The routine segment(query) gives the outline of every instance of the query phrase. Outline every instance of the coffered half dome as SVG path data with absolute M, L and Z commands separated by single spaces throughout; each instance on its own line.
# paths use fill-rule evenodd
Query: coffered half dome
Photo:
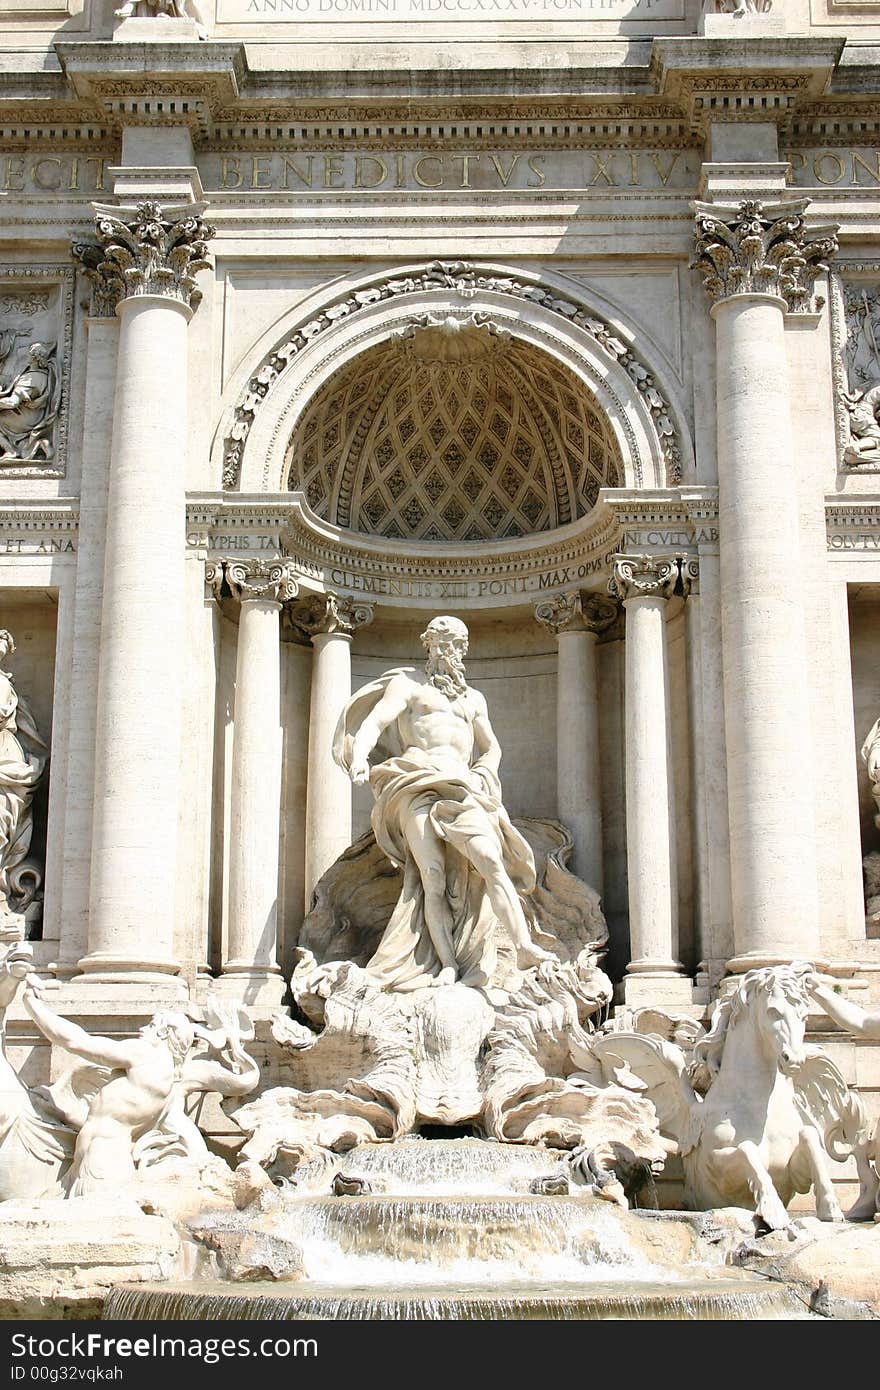
M 623 472 L 613 434 L 594 399 L 571 371 L 548 354 L 496 327 L 486 314 L 424 314 L 392 338 L 370 348 L 335 372 L 301 414 L 289 443 L 284 467 L 289 490 L 302 492 L 313 512 L 340 527 L 385 537 L 432 542 L 475 542 L 504 539 L 551 530 L 591 511 L 603 486 L 619 486 Z

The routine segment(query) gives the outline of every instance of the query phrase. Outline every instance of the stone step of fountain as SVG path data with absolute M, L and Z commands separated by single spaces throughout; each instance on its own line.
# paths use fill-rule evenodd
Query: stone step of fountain
M 240 1291 L 222 1283 L 144 1285 L 116 1288 L 108 1299 L 103 1316 L 108 1319 L 137 1321 L 150 1320 L 371 1320 L 801 1320 L 811 1316 L 803 1301 L 785 1286 L 728 1271 L 722 1279 L 697 1278 L 687 1282 L 599 1282 L 581 1286 L 548 1284 L 541 1288 L 526 1284 L 404 1287 L 404 1271 L 398 1285 L 344 1288 L 309 1283 L 281 1292 L 276 1285 L 253 1284 Z

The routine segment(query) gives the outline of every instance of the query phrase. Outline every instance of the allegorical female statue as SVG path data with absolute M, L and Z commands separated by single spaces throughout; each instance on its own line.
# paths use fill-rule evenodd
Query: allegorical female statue
M 35 789 L 42 775 L 48 756 L 48 749 L 38 730 L 27 704 L 15 689 L 12 675 L 2 667 L 15 650 L 13 638 L 7 630 L 0 630 L 0 939 L 22 934 L 23 926 L 19 914 L 39 883 L 37 871 L 28 861 L 33 826 L 31 805 Z
M 498 770 L 502 752 L 490 724 L 485 697 L 467 685 L 463 661 L 469 640 L 466 625 L 455 617 L 435 617 L 420 638 L 428 651 L 425 679 L 416 679 L 411 668 L 392 669 L 359 691 L 343 710 L 334 741 L 334 758 L 356 783 L 370 782 L 375 798 L 371 821 L 377 843 L 405 875 L 402 893 L 368 970 L 388 990 L 401 991 L 460 983 L 477 988 L 492 984 L 500 941 L 507 941 L 521 970 L 553 956 L 533 940 L 519 897 L 535 887 L 535 864 L 529 845 L 512 824 L 502 804 Z

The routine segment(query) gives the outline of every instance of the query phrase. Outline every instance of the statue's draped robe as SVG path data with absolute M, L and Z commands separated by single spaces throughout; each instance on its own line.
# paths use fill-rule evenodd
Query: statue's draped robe
M 30 846 L 32 829 L 31 801 L 45 765 L 48 751 L 25 702 L 16 692 L 8 673 L 0 672 L 0 899 L 6 899 L 17 887 L 16 869 L 26 860 Z
M 476 987 L 492 983 L 496 970 L 499 944 L 514 944 L 492 909 L 483 880 L 465 856 L 464 845 L 476 836 L 490 836 L 500 847 L 504 867 L 517 893 L 528 894 L 535 886 L 535 864 L 530 846 L 512 824 L 502 804 L 498 774 L 479 760 L 471 766 L 467 780 L 439 767 L 429 751 L 403 747 L 395 725 L 385 731 L 378 747 L 389 754 L 371 768 L 370 782 L 375 798 L 371 821 L 377 843 L 404 874 L 403 890 L 367 971 L 387 990 L 415 990 L 429 985 L 442 969 L 425 920 L 425 902 L 421 875 L 407 843 L 406 824 L 415 811 L 426 810 L 430 827 L 445 852 L 447 900 L 452 914 L 454 948 L 461 982 Z M 346 771 L 350 771 L 354 736 L 395 676 L 409 673 L 410 667 L 391 670 L 361 689 L 346 706 L 335 732 L 334 758 Z

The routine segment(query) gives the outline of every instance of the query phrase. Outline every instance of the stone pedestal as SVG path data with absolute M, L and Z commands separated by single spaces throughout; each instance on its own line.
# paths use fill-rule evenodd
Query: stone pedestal
M 372 620 L 372 606 L 345 597 L 326 594 L 305 599 L 291 610 L 292 625 L 301 635 L 310 637 L 313 649 L 310 708 L 308 776 L 306 811 L 305 876 L 305 908 L 309 909 L 313 889 L 319 878 L 351 843 L 351 785 L 347 776 L 335 763 L 332 756 L 333 737 L 339 717 L 351 694 L 351 643 L 357 628 Z
M 557 815 L 573 836 L 574 852 L 571 870 L 601 894 L 603 890 L 603 850 L 599 744 L 599 721 L 596 650 L 599 633 L 607 629 L 616 618 L 617 606 L 607 598 L 575 592 L 559 595 L 536 606 L 535 618 L 556 634 L 558 646 L 557 701 Z
M 677 959 L 678 907 L 674 829 L 674 798 L 668 721 L 669 685 L 665 608 L 680 579 L 679 560 L 645 556 L 618 556 L 609 589 L 626 607 L 625 757 L 628 879 L 631 956 L 624 985 L 624 998 L 627 1005 L 690 999 L 690 986 Z
M 735 956 L 727 965 L 734 972 L 797 957 L 816 958 L 819 946 L 815 829 L 810 794 L 797 795 L 798 773 L 810 739 L 808 707 L 809 678 L 800 577 L 798 504 L 788 398 L 784 313 L 810 307 L 809 288 L 831 246 L 827 238 L 806 239 L 801 205 L 763 209 L 760 204 L 743 203 L 736 214 L 701 204 L 698 211 L 698 262 L 713 303 L 717 350 L 717 424 L 722 640 Z
M 107 981 L 129 983 L 132 977 L 162 978 L 174 975 L 179 966 L 173 955 L 181 716 L 180 685 L 184 667 L 184 614 L 185 458 L 187 442 L 187 324 L 200 297 L 193 274 L 207 264 L 203 238 L 209 233 L 194 208 L 160 210 L 149 203 L 134 209 L 99 210 L 95 276 L 103 280 L 106 299 L 118 294 L 119 338 L 108 500 L 95 743 L 95 795 L 92 843 L 88 953 L 79 963 L 81 971 Z M 167 980 L 170 993 L 180 992 L 180 982 Z
M 282 601 L 294 597 L 297 591 L 288 562 L 273 560 L 228 561 L 225 566 L 225 582 L 240 604 L 237 656 L 230 831 L 228 939 L 218 991 L 243 999 L 249 1006 L 280 1004 L 285 987 L 276 958 L 281 784 L 280 655 L 280 617 Z

